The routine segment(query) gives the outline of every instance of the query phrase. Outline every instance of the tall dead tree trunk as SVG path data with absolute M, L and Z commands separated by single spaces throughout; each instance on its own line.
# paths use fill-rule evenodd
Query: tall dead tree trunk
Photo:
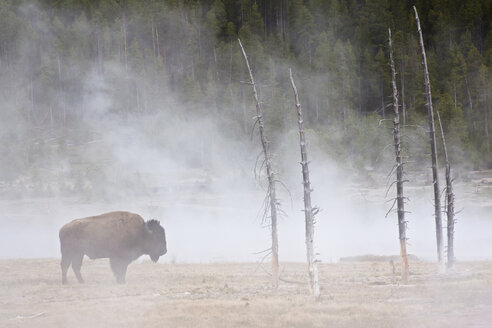
M 465 84 L 467 92 L 468 99 L 470 108 L 470 112 L 473 113 L 473 104 L 470 90 L 467 77 L 466 76 L 467 72 L 464 72 L 464 76 Z
M 122 19 L 122 24 L 121 29 L 123 40 L 123 59 L 125 68 L 125 72 L 128 73 L 128 64 L 127 45 L 127 23 L 126 16 L 127 15 L 123 14 Z
M 31 75 L 30 80 L 30 109 L 28 112 L 28 122 L 29 122 L 33 119 L 34 115 L 34 108 L 35 104 L 34 99 L 34 89 L 33 78 Z
M 314 216 L 317 209 L 312 207 L 311 200 L 311 188 L 309 175 L 309 171 L 305 136 L 304 129 L 304 125 L 301 106 L 299 100 L 297 89 L 293 79 L 292 70 L 289 69 L 291 85 L 294 93 L 296 110 L 297 110 L 300 140 L 301 162 L 304 191 L 305 232 L 306 236 L 307 259 L 308 265 L 309 283 L 310 291 L 318 301 L 320 297 L 320 289 L 318 279 L 318 274 L 317 263 L 314 251 Z
M 487 103 L 487 105 L 485 111 L 485 129 L 485 133 L 487 149 L 490 152 L 491 147 L 490 146 L 489 127 L 489 118 L 490 104 Z
M 157 57 L 156 52 L 156 46 L 155 35 L 154 22 L 154 18 L 152 15 L 151 20 L 151 30 L 152 36 L 153 54 L 154 58 L 156 58 Z
M 161 59 L 160 48 L 160 44 L 159 39 L 158 28 L 156 25 L 155 29 L 155 33 L 157 52 L 157 58 Z
M 385 111 L 384 94 L 384 80 L 382 76 L 381 79 L 381 102 L 382 114 L 382 118 L 385 119 Z
M 402 105 L 402 121 L 403 125 L 406 125 L 407 115 L 406 111 L 405 94 L 405 86 L 404 71 L 405 73 L 404 66 L 405 68 L 404 61 L 404 56 L 402 53 L 401 66 L 401 70 L 400 79 L 401 85 Z
M 272 170 L 268 147 L 268 142 L 264 132 L 263 110 L 257 94 L 256 85 L 253 76 L 251 68 L 249 64 L 248 58 L 239 38 L 238 40 L 239 44 L 241 48 L 243 56 L 244 57 L 250 78 L 249 84 L 251 85 L 256 106 L 257 116 L 256 116 L 265 163 L 268 182 L 268 194 L 271 218 L 271 230 L 272 244 L 271 248 L 272 260 L 272 284 L 274 288 L 278 287 L 279 276 L 278 249 L 277 217 L 277 204 L 275 184 L 274 174 Z
M 62 107 L 63 115 L 62 113 L 63 121 L 63 126 L 67 125 L 66 124 L 66 96 L 65 92 L 64 85 L 62 81 L 61 60 L 59 55 L 57 52 L 57 57 L 58 75 L 59 93 L 60 99 L 60 103 Z
M 485 109 L 484 118 L 484 131 L 486 140 L 487 151 L 491 152 L 490 151 L 490 147 L 489 130 L 489 106 L 490 108 L 488 88 L 489 86 L 487 78 L 484 76 L 483 86 L 484 92 L 484 105 Z
M 98 64 L 98 73 L 101 74 L 102 74 L 104 70 L 103 63 L 103 40 L 101 40 L 102 36 L 101 37 L 101 32 L 98 32 L 96 38 L 97 36 L 97 46 Z
M 400 245 L 400 253 L 403 265 L 402 274 L 402 279 L 405 284 L 408 280 L 409 271 L 406 245 L 406 226 L 404 205 L 403 184 L 403 166 L 401 153 L 400 132 L 400 123 L 398 103 L 398 93 L 396 83 L 396 75 L 392 47 L 391 31 L 389 28 L 389 40 L 390 62 L 392 77 L 393 103 L 394 115 L 394 131 L 393 129 L 396 160 L 396 172 L 397 180 L 396 184 L 397 192 L 397 196 L 396 200 L 397 204 L 397 209 Z
M 447 241 L 448 245 L 447 252 L 447 260 L 448 258 L 447 267 L 451 270 L 454 266 L 455 261 L 454 250 L 454 227 L 455 221 L 454 202 L 455 196 L 453 192 L 451 172 L 451 167 L 449 162 L 446 144 L 445 137 L 442 126 L 440 116 L 438 111 L 436 111 L 440 127 L 443 145 L 444 155 L 446 166 L 446 203 L 447 225 Z
M 438 261 L 440 266 L 440 270 L 444 269 L 443 249 L 442 226 L 441 208 L 440 193 L 438 171 L 437 156 L 433 109 L 432 103 L 431 90 L 425 50 L 421 28 L 417 11 L 414 5 L 415 16 L 417 23 L 417 27 L 419 35 L 419 39 L 422 52 L 422 60 L 423 66 L 427 101 L 429 132 L 429 139 L 431 148 L 432 170 L 433 176 L 434 198 L 436 232 L 437 249 Z

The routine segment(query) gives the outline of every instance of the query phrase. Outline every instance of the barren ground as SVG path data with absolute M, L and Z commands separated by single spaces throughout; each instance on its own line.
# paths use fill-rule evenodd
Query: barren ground
M 394 281 L 391 265 L 387 262 L 361 262 L 329 264 L 320 263 L 320 281 L 322 289 L 322 301 L 313 302 L 305 283 L 305 265 L 300 263 L 281 263 L 281 276 L 284 280 L 276 291 L 269 287 L 268 265 L 223 263 L 207 264 L 156 264 L 146 261 L 130 264 L 126 285 L 116 285 L 106 260 L 91 261 L 86 258 L 82 270 L 86 283 L 79 286 L 71 270 L 69 276 L 69 285 L 61 286 L 58 259 L 44 259 L 0 260 L 0 327 L 253 327 L 492 327 L 492 262 L 460 262 L 453 274 L 437 275 L 435 263 L 411 262 L 411 279 L 407 286 Z

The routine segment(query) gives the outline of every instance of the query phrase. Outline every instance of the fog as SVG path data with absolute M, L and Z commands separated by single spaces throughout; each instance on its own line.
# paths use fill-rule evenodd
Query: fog
M 238 146 L 222 139 L 219 132 L 206 141 L 223 145 L 209 154 L 216 158 L 207 170 L 184 165 L 190 159 L 180 153 L 181 162 L 172 158 L 172 154 L 151 147 L 144 142 L 136 144 L 134 139 L 126 148 L 127 138 L 117 136 L 114 128 L 111 134 L 113 157 L 117 158 L 108 171 L 117 170 L 119 175 L 139 173 L 142 181 L 139 187 L 148 193 L 143 196 L 135 192 L 133 185 L 123 186 L 116 182 L 117 187 L 105 186 L 106 201 L 98 197 L 85 200 L 78 197 L 32 197 L 1 200 L 0 258 L 59 257 L 58 229 L 65 223 L 73 219 L 116 210 L 125 210 L 137 213 L 147 219 L 159 219 L 167 232 L 168 252 L 160 261 L 165 263 L 184 262 L 260 261 L 265 253 L 257 254 L 270 247 L 270 230 L 263 216 L 262 205 L 265 195 L 264 184 L 256 181 L 253 173 L 255 156 L 238 153 Z M 311 179 L 314 189 L 312 202 L 322 210 L 316 217 L 315 250 L 322 262 L 337 262 L 340 257 L 364 254 L 395 255 L 399 253 L 396 213 L 385 216 L 391 205 L 390 196 L 385 198 L 386 189 L 384 185 L 357 184 L 357 176 L 348 176 L 344 169 L 331 162 L 329 157 L 311 144 Z M 279 255 L 281 261 L 305 261 L 304 222 L 300 166 L 296 160 L 298 147 L 295 143 L 289 151 L 277 155 L 276 164 L 283 163 L 281 178 L 291 195 L 279 186 L 281 207 L 287 214 L 279 220 Z M 459 209 L 463 209 L 457 218 L 455 242 L 457 260 L 491 259 L 492 223 L 488 206 L 483 206 L 472 200 L 465 204 L 466 190 L 464 186 L 456 191 Z M 407 189 L 411 200 L 406 204 L 408 225 L 408 251 L 422 259 L 435 261 L 435 228 L 433 216 L 432 193 L 430 186 L 413 186 Z M 200 157 L 201 145 L 184 150 L 194 157 Z M 105 183 L 118 180 L 118 176 L 107 179 Z
M 245 115 L 229 116 L 204 102 L 190 103 L 180 95 L 179 86 L 162 85 L 158 93 L 143 99 L 139 112 L 122 97 L 126 79 L 138 81 L 142 95 L 153 80 L 126 70 L 121 60 L 105 59 L 103 75 L 95 63 L 64 63 L 85 72 L 79 75 L 83 93 L 79 95 L 70 115 L 77 118 L 74 126 L 64 127 L 64 133 L 57 134 L 52 126 L 35 129 L 21 115 L 38 96 L 23 92 L 3 94 L 0 109 L 2 117 L 1 129 L 36 141 L 19 146 L 4 134 L 2 146 L 10 149 L 1 161 L 10 162 L 24 156 L 27 148 L 36 146 L 41 140 L 50 147 L 50 136 L 57 140 L 51 147 L 56 150 L 54 155 L 39 155 L 38 171 L 26 170 L 2 183 L 2 198 L 0 202 L 0 258 L 59 258 L 58 229 L 70 220 L 116 210 L 123 210 L 138 213 L 145 219 L 159 219 L 167 231 L 168 253 L 159 260 L 164 263 L 185 262 L 260 262 L 270 245 L 270 230 L 262 208 L 266 191 L 264 171 L 256 178 L 255 169 L 260 148 L 257 134 L 249 135 L 254 126 L 254 105 L 246 100 Z M 326 141 L 310 129 L 308 135 L 313 204 L 322 209 L 316 217 L 315 234 L 315 251 L 322 262 L 337 262 L 341 257 L 364 254 L 399 255 L 399 246 L 396 213 L 386 214 L 391 207 L 394 188 L 385 196 L 388 183 L 385 176 L 391 168 L 392 149 L 382 150 L 377 143 L 366 152 L 376 153 L 385 152 L 383 164 L 378 169 L 363 167 L 342 161 L 322 144 Z M 273 165 L 281 184 L 277 184 L 282 209 L 286 215 L 279 220 L 279 261 L 305 261 L 304 220 L 302 209 L 302 180 L 296 118 L 293 103 L 283 112 L 284 130 L 265 130 L 272 141 Z M 457 208 L 462 210 L 456 220 L 455 253 L 458 260 L 492 259 L 492 231 L 491 202 L 472 180 L 459 181 L 456 190 Z M 434 212 L 430 184 L 420 179 L 426 168 L 411 169 L 406 191 L 411 199 L 406 205 L 408 226 L 408 252 L 422 259 L 436 261 Z M 20 33 L 18 42 L 25 45 L 25 57 L 31 52 L 32 41 Z M 32 115 L 44 116 L 46 104 L 34 103 Z M 27 90 L 31 72 L 26 68 L 23 89 Z M 245 124 L 237 117 L 246 117 L 247 133 L 237 133 Z M 284 62 L 276 74 L 288 74 Z M 3 170 L 11 170 L 16 162 L 2 165 Z M 246 98 L 250 95 L 249 85 L 243 85 Z M 310 95 L 301 91 L 301 103 Z M 62 95 L 55 93 L 51 99 L 63 99 Z M 45 31 L 44 39 L 56 37 Z M 4 75 L 1 83 L 6 84 L 9 77 Z M 239 104 L 230 110 L 241 111 Z M 267 111 L 276 105 L 270 103 L 266 107 Z M 128 108 L 133 109 L 133 114 L 127 114 Z M 55 120 L 63 114 L 56 112 Z M 81 24 L 80 29 L 90 28 Z

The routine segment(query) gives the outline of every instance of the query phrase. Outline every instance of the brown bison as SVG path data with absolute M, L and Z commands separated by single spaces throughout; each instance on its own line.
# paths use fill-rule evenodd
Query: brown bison
M 119 211 L 86 218 L 76 219 L 64 225 L 60 230 L 59 234 L 62 258 L 61 260 L 62 280 L 63 285 L 67 283 L 67 271 L 70 264 L 79 282 L 84 283 L 80 271 L 84 255 L 92 259 L 101 258 L 109 258 L 111 268 L 118 283 L 124 283 L 128 264 L 144 254 L 148 254 L 153 262 L 157 262 L 159 257 L 167 253 L 165 231 L 158 221 L 154 220 L 144 221 L 141 216 L 133 213 Z

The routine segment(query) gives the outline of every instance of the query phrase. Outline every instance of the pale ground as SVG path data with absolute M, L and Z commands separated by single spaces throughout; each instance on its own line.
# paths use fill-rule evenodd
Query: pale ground
M 321 302 L 315 302 L 310 296 L 306 285 L 302 283 L 306 278 L 306 266 L 301 263 L 281 263 L 281 276 L 284 280 L 277 290 L 270 288 L 269 265 L 223 263 L 209 264 L 156 264 L 146 261 L 130 264 L 126 285 L 116 285 L 106 260 L 91 261 L 86 258 L 82 270 L 86 283 L 82 285 L 76 283 L 73 271 L 69 272 L 69 285 L 61 286 L 58 259 L 44 259 L 0 260 L 0 327 L 253 327 L 492 327 L 492 262 L 469 262 L 459 263 L 454 274 L 438 275 L 435 263 L 411 262 L 411 278 L 408 285 L 393 283 L 392 266 L 387 262 L 368 262 L 325 264 L 319 266 L 322 297 Z

